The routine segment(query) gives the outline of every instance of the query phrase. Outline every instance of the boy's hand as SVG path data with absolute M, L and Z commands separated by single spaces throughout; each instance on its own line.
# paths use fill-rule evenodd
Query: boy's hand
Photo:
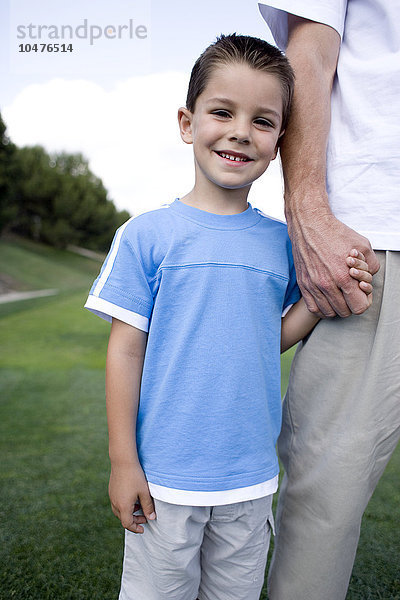
M 372 275 L 369 271 L 369 267 L 365 260 L 364 254 L 354 248 L 350 253 L 346 260 L 347 265 L 350 267 L 349 272 L 350 275 L 359 282 L 360 289 L 367 295 L 369 306 L 372 304 L 372 294 L 373 288 L 371 284 L 372 280 Z
M 122 526 L 126 529 L 135 533 L 144 533 L 144 528 L 140 525 L 147 522 L 147 520 L 154 520 L 156 516 L 152 497 L 151 497 L 147 481 L 140 465 L 136 467 L 129 464 L 129 466 L 112 466 L 109 483 L 109 495 L 113 513 L 120 519 Z M 141 508 L 144 515 L 134 515 L 133 513 Z

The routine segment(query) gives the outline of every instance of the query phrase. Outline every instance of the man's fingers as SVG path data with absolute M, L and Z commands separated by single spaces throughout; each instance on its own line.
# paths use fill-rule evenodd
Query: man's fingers
M 376 255 L 372 249 L 371 249 L 366 252 L 365 253 L 365 259 L 364 259 L 367 263 L 369 268 L 369 272 L 373 275 L 377 273 L 380 267 L 380 264 L 378 259 Z
M 369 272 L 361 271 L 353 278 L 359 281 L 359 285 L 358 289 L 348 285 L 343 284 L 343 288 L 328 288 L 328 286 L 321 288 L 316 287 L 309 283 L 307 288 L 301 285 L 301 290 L 308 309 L 311 312 L 322 318 L 331 318 L 337 315 L 345 319 L 352 314 L 362 314 L 370 305 L 368 298 L 371 290 L 370 285 L 372 278 Z
M 350 294 L 343 290 L 343 294 L 346 300 L 347 304 L 349 308 L 353 314 L 359 315 L 369 308 L 370 304 L 369 299 L 371 295 L 368 296 L 362 289 L 359 288 L 354 291 L 353 289 Z
M 323 313 L 325 317 L 329 318 L 337 316 L 337 315 L 343 318 L 345 318 L 351 315 L 351 311 L 344 298 L 342 292 L 338 287 L 336 290 L 328 295 L 326 291 L 322 291 L 323 295 L 323 301 L 317 301 L 320 309 Z
M 312 292 L 306 288 L 301 287 L 302 294 L 305 301 L 307 307 L 309 311 L 318 316 L 322 318 L 330 318 L 336 316 L 336 312 L 332 307 L 321 291 L 316 287 Z
M 322 317 L 321 312 L 320 314 L 319 309 L 313 297 L 307 290 L 302 287 L 301 286 L 301 291 L 308 310 L 312 313 L 317 315 L 318 316 Z

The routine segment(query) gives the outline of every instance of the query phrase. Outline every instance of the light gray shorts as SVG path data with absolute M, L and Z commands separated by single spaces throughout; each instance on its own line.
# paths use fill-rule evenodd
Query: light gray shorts
M 182 506 L 155 500 L 157 519 L 144 525 L 144 534 L 138 534 L 125 530 L 125 551 L 120 595 L 118 600 L 216 600 L 258 600 L 262 589 L 271 531 L 273 527 L 272 495 L 259 499 L 214 507 Z

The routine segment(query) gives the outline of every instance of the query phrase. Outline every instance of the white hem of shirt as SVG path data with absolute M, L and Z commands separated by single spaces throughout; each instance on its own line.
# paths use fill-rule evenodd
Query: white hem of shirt
M 380 232 L 364 230 L 361 228 L 357 228 L 357 232 L 365 237 L 369 240 L 371 245 L 374 250 L 400 251 L 400 234 L 397 232 Z M 340 220 L 344 222 L 344 218 Z M 353 227 L 350 223 L 349 227 Z M 338 218 L 340 219 L 340 215 Z
M 215 506 L 236 503 L 246 501 L 253 500 L 270 495 L 276 492 L 278 488 L 278 474 L 273 479 L 251 486 L 229 490 L 215 491 L 209 491 L 205 492 L 176 489 L 162 486 L 148 482 L 151 495 L 156 499 L 173 504 L 191 506 Z
M 101 298 L 91 295 L 90 294 L 84 306 L 84 307 L 103 319 L 111 323 L 113 317 L 118 319 L 143 331 L 147 332 L 149 327 L 149 319 L 139 314 L 123 308 Z
M 266 0 L 268 1 L 258 2 L 258 7 L 262 17 L 270 29 L 279 48 L 286 47 L 288 30 L 287 22 L 282 23 L 282 15 L 287 14 L 291 14 L 319 23 L 326 25 L 336 30 L 342 39 L 344 29 L 345 13 L 337 8 L 335 8 L 315 0 L 311 3 L 298 2 L 297 0 Z M 282 31 L 277 30 L 278 26 Z
M 283 319 L 291 308 L 292 308 L 293 304 L 290 304 L 286 307 L 285 307 L 282 313 L 282 317 Z

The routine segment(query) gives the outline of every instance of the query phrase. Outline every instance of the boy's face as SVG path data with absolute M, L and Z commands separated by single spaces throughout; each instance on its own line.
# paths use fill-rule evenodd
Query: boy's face
M 196 174 L 196 185 L 203 183 L 210 184 L 229 189 L 248 188 L 267 168 L 269 164 L 276 156 L 278 139 L 281 134 L 282 112 L 282 94 L 279 80 L 274 75 L 255 70 L 244 64 L 232 64 L 215 67 L 205 89 L 197 99 L 194 113 L 182 108 L 180 112 L 185 123 L 180 119 L 182 137 L 186 143 L 193 143 Z

